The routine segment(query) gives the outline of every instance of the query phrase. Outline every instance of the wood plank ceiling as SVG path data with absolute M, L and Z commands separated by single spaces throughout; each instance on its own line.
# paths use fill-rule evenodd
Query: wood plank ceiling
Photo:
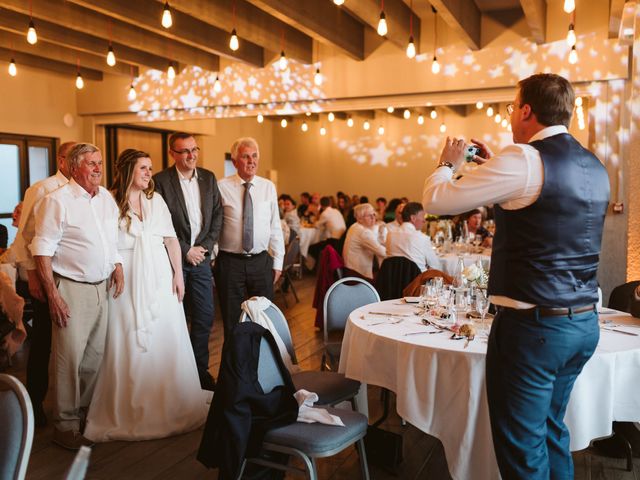
M 10 57 L 30 66 L 75 75 L 79 66 L 87 78 L 101 79 L 103 73 L 137 76 L 139 68 L 167 69 L 168 65 L 195 65 L 214 72 L 220 70 L 220 57 L 260 67 L 274 61 L 283 49 L 288 57 L 307 64 L 314 63 L 314 42 L 331 46 L 352 59 L 363 61 L 371 51 L 369 39 L 376 38 L 375 32 L 383 3 L 388 26 L 388 35 L 376 42 L 389 41 L 399 47 L 398 54 L 403 54 L 412 31 L 415 43 L 419 47 L 423 20 L 433 15 L 431 5 L 437 10 L 440 20 L 445 22 L 471 50 L 482 49 L 482 16 L 508 14 L 510 18 L 524 18 L 529 28 L 529 39 L 537 43 L 545 43 L 547 0 L 431 0 L 431 4 L 424 0 L 346 0 L 340 7 L 331 0 L 169 0 L 9 0 L 0 2 L 0 61 L 9 61 Z M 624 0 L 608 0 L 610 7 L 610 35 L 616 37 Z M 38 33 L 38 43 L 32 46 L 26 42 L 26 30 L 32 18 Z M 170 4 L 173 20 L 171 28 L 165 28 L 160 24 L 165 3 Z M 241 47 L 233 52 L 228 45 L 232 29 L 237 31 Z M 105 58 L 110 45 L 118 58 L 115 66 L 108 66 Z

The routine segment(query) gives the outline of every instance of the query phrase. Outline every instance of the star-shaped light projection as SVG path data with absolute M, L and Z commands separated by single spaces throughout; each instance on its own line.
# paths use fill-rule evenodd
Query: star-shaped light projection
M 380 142 L 376 148 L 369 149 L 369 153 L 371 161 L 370 164 L 371 166 L 380 165 L 386 167 L 389 165 L 388 159 L 393 155 L 393 152 L 387 149 L 384 143 Z

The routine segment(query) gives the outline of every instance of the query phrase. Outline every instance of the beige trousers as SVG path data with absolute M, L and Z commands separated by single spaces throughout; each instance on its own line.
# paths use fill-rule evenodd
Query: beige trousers
M 55 399 L 54 422 L 57 429 L 64 431 L 71 430 L 80 431 L 81 409 L 89 406 L 102 360 L 106 338 L 108 314 L 107 287 L 107 280 L 95 285 L 76 282 L 56 275 L 56 282 L 59 293 L 69 307 L 70 315 L 67 326 L 63 328 L 53 323 L 52 351 L 54 366 L 54 383 Z

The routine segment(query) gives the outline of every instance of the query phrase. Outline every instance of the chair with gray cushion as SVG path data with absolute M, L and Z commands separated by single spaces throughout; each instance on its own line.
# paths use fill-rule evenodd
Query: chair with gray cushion
M 32 445 L 34 432 L 34 419 L 31 401 L 25 387 L 15 377 L 0 373 L 0 478 L 4 479 L 21 480 L 25 478 L 28 463 Z
M 360 382 L 346 378 L 343 374 L 335 372 L 307 371 L 302 371 L 291 375 L 296 390 L 304 389 L 316 393 L 319 398 L 317 404 L 333 406 L 345 401 L 350 401 L 356 410 L 356 396 L 359 392 Z M 283 313 L 274 303 L 264 311 L 269 317 L 283 342 L 291 358 L 293 364 L 298 364 L 291 335 L 287 321 Z M 242 313 L 241 321 L 246 320 L 246 314 Z
M 337 370 L 342 344 L 342 334 L 345 329 L 348 317 L 353 310 L 368 304 L 380 302 L 379 294 L 370 283 L 363 279 L 355 277 L 345 277 L 334 283 L 325 294 L 324 301 L 324 342 L 325 350 L 323 354 L 321 366 L 321 370 Z
M 264 437 L 262 446 L 263 450 L 282 453 L 299 457 L 303 460 L 304 469 L 277 463 L 261 458 L 248 459 L 248 461 L 280 470 L 293 471 L 305 474 L 311 480 L 317 480 L 316 459 L 331 456 L 340 452 L 355 443 L 359 454 L 363 478 L 369 480 L 369 475 L 363 439 L 367 431 L 368 422 L 366 417 L 358 412 L 332 408 L 328 408 L 329 413 L 340 416 L 345 427 L 314 423 L 310 424 L 298 422 L 282 427 L 269 430 Z M 272 350 L 266 340 L 262 339 L 260 346 L 260 351 L 258 369 L 258 381 L 266 394 L 279 385 L 283 385 L 284 381 L 278 367 Z M 238 479 L 242 478 L 242 474 L 247 461 L 245 458 Z

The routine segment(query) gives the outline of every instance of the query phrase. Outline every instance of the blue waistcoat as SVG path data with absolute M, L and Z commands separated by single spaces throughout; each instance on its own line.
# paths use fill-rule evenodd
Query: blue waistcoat
M 609 199 L 610 186 L 606 169 L 594 155 L 579 144 L 571 135 L 564 133 L 529 143 L 540 152 L 544 171 L 544 181 L 539 197 L 532 205 L 518 210 L 506 210 L 495 204 L 496 231 L 493 246 L 489 283 L 489 294 L 505 296 L 542 307 L 577 307 L 594 303 L 598 300 L 596 275 L 598 267 L 604 221 Z

